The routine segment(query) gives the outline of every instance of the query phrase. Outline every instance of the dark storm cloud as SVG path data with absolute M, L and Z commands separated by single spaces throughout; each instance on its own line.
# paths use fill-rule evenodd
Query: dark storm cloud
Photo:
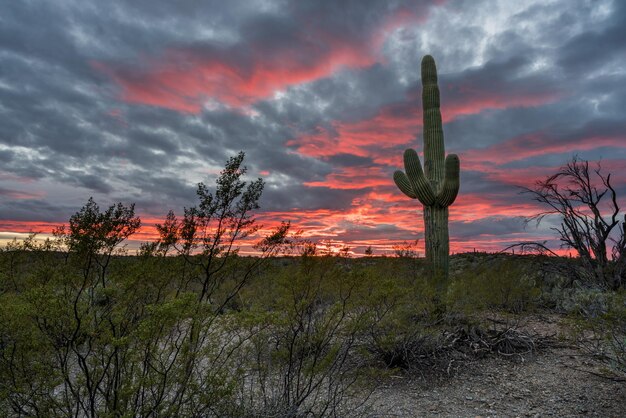
M 379 64 L 375 64 L 370 67 L 355 71 L 344 71 L 331 78 L 324 78 L 310 83 L 304 88 L 294 89 L 290 91 L 288 96 L 279 101 L 260 103 L 256 108 L 270 117 L 285 124 L 297 125 L 301 130 L 308 131 L 334 120 L 339 120 L 348 122 L 361 120 L 373 116 L 382 106 L 405 98 L 407 93 L 404 87 L 398 83 L 397 76 L 391 68 Z
M 497 218 L 487 217 L 479 220 L 464 222 L 450 222 L 450 229 L 451 233 L 460 240 L 476 237 L 485 234 L 504 237 L 525 232 L 525 224 L 524 219 L 520 217 L 504 218 Z
M 271 184 L 266 186 L 262 200 L 262 206 L 264 210 L 281 212 L 285 210 L 298 209 L 304 208 L 308 210 L 326 209 L 333 210 L 339 210 L 349 207 L 352 200 L 361 194 L 357 191 L 336 190 L 319 187 L 308 187 L 304 188 L 300 185 L 282 186 L 281 184 L 273 188 Z
M 604 66 L 608 65 L 623 66 L 626 55 L 626 12 L 626 4 L 617 1 L 613 3 L 614 9 L 610 16 L 602 26 L 596 27 L 591 27 L 587 30 L 568 40 L 558 54 L 558 63 L 564 70 L 572 75 L 583 75 L 587 72 L 601 71 Z
M 408 240 L 417 232 L 391 214 L 398 203 L 384 200 L 397 193 L 390 178 L 404 147 L 422 148 L 419 64 L 422 55 L 432 52 L 439 66 L 447 151 L 461 154 L 462 184 L 457 210 L 473 210 L 472 205 L 492 204 L 494 211 L 509 210 L 498 217 L 453 223 L 451 230 L 463 240 L 482 233 L 514 236 L 520 231 L 514 208 L 525 203 L 514 185 L 563 164 L 575 151 L 587 158 L 624 159 L 626 92 L 626 7 L 619 1 L 527 2 L 504 4 L 456 0 L 446 1 L 240 1 L 148 0 L 103 2 L 67 0 L 6 3 L 0 14 L 0 219 L 60 221 L 78 209 L 70 206 L 92 194 L 104 200 L 136 201 L 139 212 L 154 216 L 194 204 L 196 182 L 212 183 L 228 157 L 244 149 L 250 178 L 265 177 L 264 211 L 298 214 L 321 210 L 356 214 L 367 206 L 379 225 L 333 219 L 342 229 L 341 240 Z M 303 151 L 302 144 L 321 140 L 322 154 Z M 218 74 L 220 78 L 208 89 L 203 76 Z M 360 189 L 363 172 L 376 180 Z M 67 200 L 70 190 L 80 196 Z
M 9 168 L 25 177 L 50 177 L 60 181 L 81 184 L 105 193 L 118 173 L 102 172 L 112 159 L 122 159 L 140 167 L 172 167 L 171 156 L 187 154 L 214 165 L 222 164 L 228 156 L 242 148 L 258 159 L 251 163 L 260 170 L 286 171 L 300 181 L 309 179 L 312 172 L 329 171 L 313 161 L 303 161 L 301 157 L 285 154 L 280 146 L 295 133 L 283 127 L 285 123 L 299 124 L 293 113 L 307 115 L 306 109 L 298 108 L 275 119 L 265 118 L 256 121 L 232 111 L 205 112 L 197 124 L 187 124 L 185 115 L 161 109 L 137 110 L 116 102 L 113 89 L 102 74 L 94 70 L 93 63 L 101 60 L 133 64 L 138 56 L 157 55 L 172 46 L 199 50 L 207 54 L 220 54 L 220 58 L 237 61 L 244 68 L 250 47 L 260 47 L 266 53 L 283 48 L 294 49 L 294 39 L 305 37 L 301 23 L 311 21 L 311 15 L 319 15 L 305 32 L 365 43 L 372 25 L 380 23 L 398 4 L 372 3 L 298 2 L 285 8 L 278 4 L 265 11 L 247 2 L 207 2 L 199 5 L 195 2 L 184 2 L 173 7 L 171 2 L 110 2 L 106 8 L 92 4 L 67 1 L 53 6 L 49 3 L 12 3 L 4 15 L 2 43 L 4 50 L 1 78 L 11 88 L 2 90 L 2 105 L 9 111 L 3 114 L 1 139 L 6 145 L 28 147 L 41 155 L 13 159 Z M 372 82 L 378 69 L 387 79 L 384 85 L 391 85 L 391 73 L 378 67 L 364 73 L 350 95 L 335 85 L 324 86 L 321 80 L 319 96 L 325 97 L 331 91 L 339 96 L 334 101 L 363 101 L 355 95 L 365 90 L 361 84 Z M 324 119 L 333 119 L 348 106 L 344 103 Z M 200 28 L 210 28 L 214 33 L 207 39 L 198 34 Z M 84 173 L 62 169 L 73 165 L 82 165 Z M 235 44 L 239 47 L 235 51 L 224 47 Z M 173 166 L 171 171 L 181 171 L 181 167 Z M 146 191 L 146 183 L 136 185 Z M 415 13 L 424 13 L 417 7 L 413 7 Z M 125 181 L 133 182 L 133 175 Z
M 364 227 L 355 223 L 354 225 L 347 225 L 344 231 L 337 235 L 336 239 L 346 242 L 366 243 L 370 243 L 374 244 L 380 242 L 389 246 L 403 243 L 404 242 L 419 240 L 423 243 L 423 234 L 416 231 L 409 233 L 405 230 L 393 224 L 381 224 L 370 227 Z M 363 251 L 367 245 L 356 245 L 354 249 L 360 249 L 359 253 L 363 253 Z
M 41 199 L 20 199 L 4 198 L 0 200 L 0 225 L 4 220 L 19 221 L 32 221 L 55 222 L 64 222 L 68 218 L 67 214 L 73 214 L 77 210 L 69 206 L 49 203 L 45 200 Z

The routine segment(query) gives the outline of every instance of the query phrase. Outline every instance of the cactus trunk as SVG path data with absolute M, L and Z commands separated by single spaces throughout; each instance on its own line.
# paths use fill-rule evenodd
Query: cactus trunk
M 439 206 L 424 206 L 423 210 L 423 214 L 425 230 L 425 242 L 426 258 L 432 269 L 433 277 L 445 279 L 448 274 L 449 241 L 448 226 L 448 208 Z
M 404 160 L 406 173 L 399 171 L 394 172 L 394 180 L 401 191 L 411 198 L 419 200 L 423 205 L 425 233 L 426 257 L 431 266 L 433 276 L 446 281 L 448 274 L 449 242 L 448 225 L 448 206 L 452 204 L 457 196 L 460 182 L 459 177 L 460 169 L 458 156 L 451 154 L 445 159 L 444 140 L 440 107 L 440 101 L 435 62 L 431 56 L 427 55 L 423 58 L 421 72 L 423 89 L 422 93 L 424 132 L 424 167 L 423 171 L 416 151 L 412 149 L 407 149 L 404 154 Z

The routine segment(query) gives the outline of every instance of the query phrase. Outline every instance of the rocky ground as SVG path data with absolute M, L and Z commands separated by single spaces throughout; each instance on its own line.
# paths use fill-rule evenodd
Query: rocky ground
M 371 397 L 372 407 L 365 415 L 374 417 L 626 417 L 626 382 L 613 380 L 595 375 L 603 367 L 572 345 L 554 338 L 553 343 L 538 349 L 535 353 L 509 358 L 493 355 L 456 365 L 453 377 L 413 376 L 409 375 L 395 376 L 388 379 Z M 526 331 L 538 337 L 554 337 L 563 331 L 563 321 L 558 317 L 541 316 L 532 318 L 523 325 Z

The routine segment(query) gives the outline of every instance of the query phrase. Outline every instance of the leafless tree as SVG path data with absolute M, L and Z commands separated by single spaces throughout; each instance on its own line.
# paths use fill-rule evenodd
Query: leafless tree
M 557 173 L 537 182 L 533 188 L 524 188 L 523 192 L 531 195 L 533 199 L 545 206 L 545 210 L 530 217 L 526 221 L 534 221 L 538 224 L 547 217 L 557 216 L 561 218 L 560 225 L 552 228 L 558 235 L 563 247 L 574 249 L 577 253 L 588 278 L 612 289 L 617 289 L 626 283 L 626 240 L 625 236 L 626 216 L 622 217 L 615 189 L 611 182 L 611 174 L 603 174 L 600 163 L 591 170 L 587 161 L 574 157 L 571 161 L 559 169 Z

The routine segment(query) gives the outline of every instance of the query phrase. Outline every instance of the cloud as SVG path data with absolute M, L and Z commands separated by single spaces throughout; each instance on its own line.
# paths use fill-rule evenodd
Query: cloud
M 288 88 L 331 76 L 342 69 L 357 69 L 372 66 L 382 58 L 376 48 L 385 32 L 393 30 L 395 26 L 413 20 L 419 21 L 421 17 L 415 10 L 393 7 L 378 19 L 371 9 L 364 15 L 359 14 L 364 7 L 377 8 L 374 2 L 370 5 L 352 2 L 337 5 L 330 2 L 311 3 L 299 2 L 291 5 L 289 15 L 261 13 L 242 22 L 236 42 L 225 42 L 221 39 L 197 44 L 169 46 L 155 57 L 149 57 L 141 62 L 128 65 L 94 61 L 92 65 L 112 78 L 122 90 L 121 95 L 123 101 L 168 108 L 184 112 L 197 113 L 205 106 L 226 105 L 233 107 L 242 107 L 284 91 Z M 350 14 L 351 24 L 337 19 L 337 14 Z
M 11 199 L 19 200 L 23 200 L 38 199 L 44 196 L 39 193 L 31 193 L 23 191 L 3 188 L 0 188 L 0 196 Z
M 625 141 L 626 71 L 623 66 L 625 8 L 620 2 L 576 0 L 501 2 L 452 0 L 448 1 L 218 1 L 112 0 L 105 5 L 94 1 L 62 0 L 53 2 L 9 2 L 0 19 L 0 233 L 25 232 L 33 228 L 47 231 L 70 217 L 91 195 L 103 206 L 119 201 L 135 203 L 147 226 L 137 240 L 154 236 L 150 225 L 172 210 L 195 204 L 195 187 L 200 180 L 211 185 L 228 157 L 244 149 L 250 179 L 263 176 L 266 182 L 261 217 L 267 228 L 286 218 L 309 237 L 349 243 L 361 252 L 369 242 L 381 251 L 391 251 L 393 244 L 418 237 L 422 232 L 421 207 L 398 192 L 390 179 L 394 170 L 402 168 L 402 151 L 409 146 L 422 151 L 420 58 L 430 52 L 438 62 L 446 150 L 461 155 L 461 193 L 449 212 L 453 251 L 476 248 L 493 250 L 522 238 L 551 236 L 548 230 L 519 230 L 519 218 L 537 212 L 538 206 L 518 194 L 515 185 L 529 185 L 552 172 L 576 153 L 589 160 L 603 159 L 621 192 Z

